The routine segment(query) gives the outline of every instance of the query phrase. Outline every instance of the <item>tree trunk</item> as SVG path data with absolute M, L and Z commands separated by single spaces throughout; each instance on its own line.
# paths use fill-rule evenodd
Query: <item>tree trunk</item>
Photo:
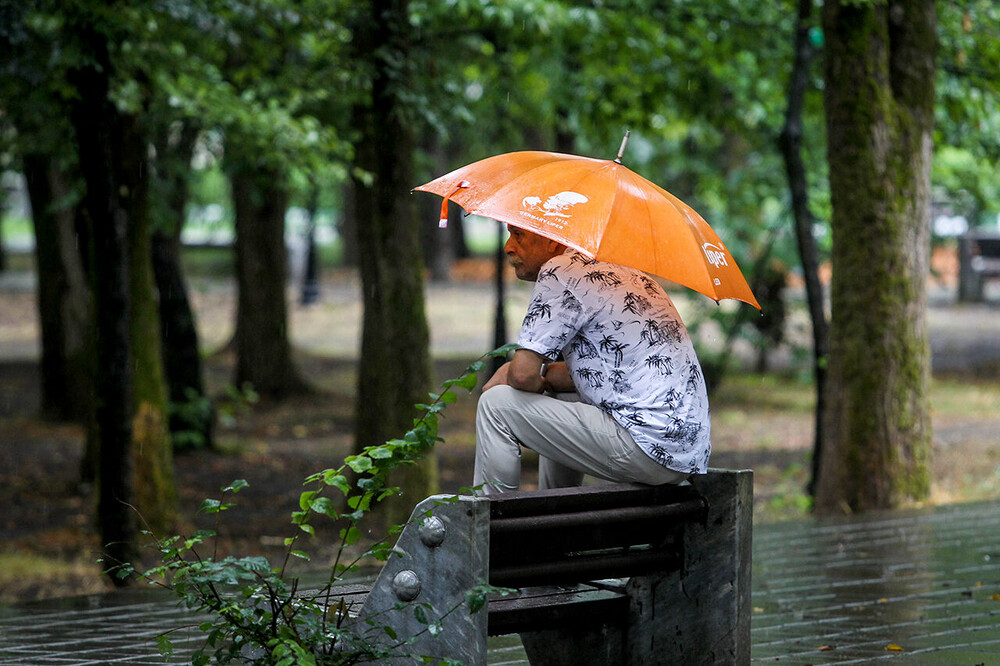
M 802 115 L 805 93 L 809 77 L 809 66 L 815 52 L 809 37 L 813 0 L 799 0 L 793 68 L 790 80 L 785 122 L 778 142 L 784 159 L 791 197 L 796 241 L 805 282 L 807 302 L 812 326 L 813 354 L 813 368 L 816 398 L 816 407 L 814 421 L 814 438 L 811 477 L 806 491 L 815 497 L 824 445 L 825 396 L 829 338 L 823 287 L 819 277 L 819 265 L 817 245 L 813 233 L 814 219 L 810 208 L 806 169 L 802 156 Z
M 147 146 L 138 117 L 122 116 L 118 122 L 120 148 L 118 168 L 120 186 L 130 193 L 128 200 L 128 268 L 130 307 L 129 325 L 131 359 L 133 374 L 133 454 L 135 461 L 137 507 L 145 524 L 156 533 L 162 533 L 170 527 L 175 518 L 177 499 L 169 425 L 167 386 L 164 374 L 160 340 L 161 328 L 152 262 L 152 238 L 147 191 L 149 167 L 146 160 Z
M 172 144 L 162 137 L 157 148 L 157 168 L 159 180 L 166 188 L 166 195 L 161 204 L 166 217 L 165 223 L 154 230 L 152 237 L 152 253 L 154 277 L 159 298 L 162 355 L 169 400 L 171 406 L 169 424 L 174 451 L 201 447 L 212 448 L 214 444 L 214 413 L 204 388 L 203 369 L 198 334 L 181 265 L 181 237 L 187 201 L 187 176 L 197 130 L 188 123 L 181 131 L 179 140 Z
M 237 355 L 235 381 L 237 387 L 249 382 L 262 397 L 279 400 L 305 392 L 309 389 L 294 366 L 289 338 L 286 296 L 287 267 L 286 247 L 284 241 L 285 217 L 288 197 L 279 174 L 270 171 L 252 174 L 237 169 L 232 176 L 236 231 L 236 266 L 239 292 L 235 340 Z
M 100 440 L 98 524 L 102 542 L 111 561 L 131 562 L 137 554 L 137 519 L 131 506 L 134 502 L 132 463 L 131 375 L 129 357 L 129 304 L 127 238 L 128 215 L 120 196 L 113 156 L 117 112 L 108 99 L 110 65 L 106 47 L 92 30 L 82 40 L 94 49 L 96 64 L 76 71 L 72 79 L 79 96 L 72 106 L 72 121 L 76 131 L 80 166 L 86 180 L 85 208 L 90 219 L 95 258 L 93 270 L 97 362 L 95 384 L 98 399 L 95 420 Z M 124 584 L 117 577 L 111 577 L 118 584 Z
M 887 3 L 842 3 L 831 0 L 824 5 L 823 19 L 827 53 L 825 72 L 833 241 L 832 317 L 826 441 L 816 499 L 816 509 L 823 512 L 891 507 L 928 496 L 930 484 L 928 465 L 931 441 L 928 395 L 930 360 L 926 323 L 926 283 L 929 261 L 929 187 L 934 99 L 935 9 L 933 0 L 891 1 Z
M 401 105 L 393 88 L 392 61 L 405 62 L 409 26 L 406 0 L 373 0 L 370 14 L 356 41 L 361 54 L 373 59 L 372 105 L 356 109 L 356 121 L 361 137 L 356 147 L 358 165 L 373 176 L 371 181 L 354 180 L 360 274 L 362 281 L 364 309 L 361 355 L 357 396 L 356 447 L 378 444 L 403 434 L 412 426 L 415 402 L 425 402 L 430 378 L 429 332 L 424 306 L 423 267 L 419 238 L 419 225 L 409 192 L 412 187 L 413 137 L 401 116 Z M 405 520 L 413 503 L 437 490 L 436 460 L 430 456 L 419 465 L 405 469 L 394 481 L 403 489 L 404 499 L 389 506 L 388 521 Z
M 75 226 L 76 209 L 57 206 L 56 202 L 63 201 L 70 195 L 65 175 L 59 172 L 50 157 L 39 154 L 26 154 L 22 159 L 34 226 L 38 306 L 41 335 L 41 406 L 44 417 L 62 420 L 85 420 L 93 407 L 92 362 L 93 355 L 91 326 L 92 306 L 80 245 Z

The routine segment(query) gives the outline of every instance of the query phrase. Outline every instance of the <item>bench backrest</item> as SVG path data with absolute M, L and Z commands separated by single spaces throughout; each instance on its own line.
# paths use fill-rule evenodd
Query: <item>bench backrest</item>
M 572 583 L 602 578 L 626 577 L 671 569 L 679 565 L 681 554 L 681 530 L 684 524 L 704 520 L 708 505 L 694 487 L 672 485 L 653 487 L 624 484 L 511 493 L 490 497 L 490 539 L 489 580 L 493 585 L 509 586 Z
M 1000 258 L 1000 237 L 974 237 L 973 244 L 973 255 L 991 258 Z

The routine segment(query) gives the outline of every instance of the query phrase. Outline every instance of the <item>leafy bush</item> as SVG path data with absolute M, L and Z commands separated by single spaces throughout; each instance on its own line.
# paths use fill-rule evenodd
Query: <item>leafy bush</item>
M 307 476 L 298 509 L 290 514 L 297 533 L 285 539 L 286 551 L 281 565 L 276 567 L 264 557 L 217 557 L 217 530 L 199 531 L 192 535 L 158 539 L 147 532 L 160 552 L 161 565 L 139 574 L 144 579 L 172 590 L 187 607 L 206 618 L 198 625 L 207 640 L 192 656 L 192 663 L 315 664 L 349 664 L 401 656 L 415 637 L 402 637 L 370 617 L 361 622 L 352 616 L 350 604 L 336 587 L 368 556 L 385 562 L 393 553 L 389 538 L 402 531 L 402 524 L 391 528 L 385 538 L 350 557 L 361 536 L 360 522 L 381 501 L 400 492 L 388 484 L 388 474 L 402 465 L 415 464 L 440 440 L 438 433 L 439 414 L 457 399 L 455 389 L 473 390 L 488 358 L 507 355 L 513 346 L 507 345 L 485 355 L 467 368 L 460 377 L 443 382 L 441 393 L 430 393 L 431 403 L 416 405 L 421 413 L 405 435 L 347 457 L 341 466 Z M 339 547 L 327 581 L 320 589 L 303 590 L 300 579 L 287 573 L 291 558 L 310 559 L 298 544 L 303 535 L 315 536 L 314 517 L 323 516 L 339 528 Z M 442 619 L 459 608 L 435 609 L 424 603 L 398 604 L 396 611 L 411 605 L 415 617 L 432 635 L 442 630 Z M 239 479 L 223 489 L 219 499 L 206 499 L 198 511 L 219 516 L 234 506 L 233 496 L 249 485 Z M 471 613 L 483 608 L 489 593 L 502 590 L 481 584 L 468 591 L 464 605 Z M 168 657 L 174 650 L 168 632 L 157 639 L 162 653 Z M 137 574 L 132 564 L 115 566 L 116 576 L 127 577 Z M 425 663 L 433 658 L 419 656 Z

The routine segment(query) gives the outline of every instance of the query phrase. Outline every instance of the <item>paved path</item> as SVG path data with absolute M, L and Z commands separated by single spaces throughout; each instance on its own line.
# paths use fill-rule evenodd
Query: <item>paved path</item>
M 945 506 L 928 511 L 882 513 L 848 521 L 807 521 L 759 527 L 755 534 L 753 581 L 753 655 L 756 662 L 785 664 L 870 663 L 892 660 L 907 664 L 1000 665 L 1000 502 Z
M 898 664 L 985 666 L 1000 665 L 1000 502 L 945 506 L 930 510 L 889 512 L 848 520 L 809 520 L 756 526 L 754 540 L 752 640 L 754 663 L 798 664 L 855 664 L 891 661 Z M 34 665 L 163 664 L 153 643 L 159 630 L 185 625 L 185 614 L 167 598 L 148 590 L 121 595 L 83 598 L 0 609 L 0 664 Z M 489 665 L 526 664 L 516 636 L 490 640 Z M 200 639 L 192 630 L 173 635 L 179 660 Z

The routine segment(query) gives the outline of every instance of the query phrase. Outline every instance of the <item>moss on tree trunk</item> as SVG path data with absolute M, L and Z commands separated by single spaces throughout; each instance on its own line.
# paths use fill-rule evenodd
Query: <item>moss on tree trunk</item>
M 398 81 L 402 75 L 397 69 L 405 60 L 409 30 L 407 0 L 376 0 L 367 19 L 359 26 L 357 42 L 359 53 L 372 60 L 374 76 L 370 103 L 354 110 L 360 137 L 356 147 L 357 164 L 372 177 L 355 179 L 355 208 L 364 311 L 356 416 L 356 448 L 380 443 L 403 435 L 412 425 L 416 402 L 426 402 L 430 379 L 429 333 L 424 304 L 424 271 L 418 223 L 410 190 L 414 186 L 412 165 L 414 142 L 398 97 Z M 406 469 L 392 480 L 403 489 L 403 499 L 388 506 L 388 520 L 395 523 L 408 518 L 412 505 L 438 489 L 436 461 L 431 455 L 420 464 Z
M 123 124 L 124 144 L 122 148 L 121 180 L 129 192 L 128 262 L 130 310 L 129 331 L 133 384 L 132 427 L 133 435 L 132 452 L 136 477 L 135 486 L 136 505 L 145 523 L 155 532 L 162 533 L 171 527 L 175 517 L 177 498 L 168 415 L 167 387 L 162 363 L 159 310 L 152 265 L 152 244 L 147 191 L 146 141 L 137 120 L 131 116 Z
M 824 7 L 824 30 L 826 37 L 826 97 L 833 232 L 830 349 L 826 430 L 828 441 L 822 457 L 816 501 L 818 511 L 858 510 L 897 506 L 929 495 L 928 461 L 931 441 L 928 395 L 930 359 L 926 325 L 926 282 L 929 258 L 929 182 L 934 94 L 934 6 L 931 0 L 905 3 L 865 4 L 829 2 Z

